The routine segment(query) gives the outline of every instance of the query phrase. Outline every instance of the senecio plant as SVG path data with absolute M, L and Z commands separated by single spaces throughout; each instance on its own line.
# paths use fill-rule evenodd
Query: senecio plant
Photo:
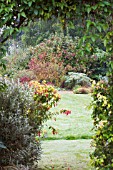
M 36 140 L 36 136 L 41 130 L 44 121 L 48 120 L 54 114 L 49 111 L 52 106 L 55 106 L 58 101 L 59 101 L 60 97 L 57 92 L 52 86 L 48 85 L 46 85 L 46 83 L 41 84 L 36 81 L 33 81 L 28 84 L 15 83 L 15 82 L 6 80 L 8 81 L 4 82 L 6 83 L 7 87 L 5 91 L 0 91 L 0 140 L 4 145 L 7 148 L 0 148 L 0 164 L 1 166 L 16 165 L 21 165 L 28 166 L 29 168 L 33 167 L 34 163 L 40 159 L 41 151 L 40 141 Z

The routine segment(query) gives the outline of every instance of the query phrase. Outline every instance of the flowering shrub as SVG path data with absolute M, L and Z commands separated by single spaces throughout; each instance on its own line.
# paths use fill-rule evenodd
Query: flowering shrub
M 32 58 L 29 63 L 29 68 L 34 74 L 37 80 L 40 82 L 44 80 L 47 80 L 45 81 L 50 82 L 57 86 L 60 86 L 61 85 L 63 81 L 63 77 L 65 73 L 65 68 L 64 68 L 62 63 L 60 62 L 61 63 L 57 63 L 56 59 L 51 60 L 53 59 L 50 60 L 52 61 L 46 61 L 45 57 L 44 59 L 40 59 Z
M 92 164 L 99 170 L 112 170 L 113 168 L 113 86 L 109 84 L 102 81 L 97 83 L 94 82 L 93 85 L 93 91 L 92 95 L 94 100 L 93 100 L 92 104 L 93 106 L 93 110 L 92 117 L 94 121 L 94 126 L 95 134 L 93 138 L 93 145 L 95 148 L 94 152 L 91 155 L 92 160 Z
M 29 86 L 33 88 L 34 94 L 33 96 L 35 104 L 34 112 L 31 111 L 33 110 L 29 110 L 28 113 L 31 118 L 32 120 L 33 118 L 33 124 L 35 121 L 35 124 L 39 126 L 40 124 L 41 126 L 43 122 L 52 117 L 53 113 L 49 112 L 49 111 L 54 105 L 55 107 L 60 98 L 59 94 L 57 92 L 53 86 L 49 85 L 48 85 L 43 81 L 41 85 L 39 82 L 35 81 L 31 81 L 30 83 L 29 81 Z
M 105 61 L 106 56 L 108 61 L 108 54 L 104 51 L 99 49 L 95 49 L 95 52 L 92 53 L 92 55 L 84 54 L 86 56 L 83 56 L 84 47 L 78 47 L 79 37 L 74 37 L 73 39 L 70 35 L 65 36 L 61 33 L 62 34 L 51 34 L 49 38 L 40 43 L 34 47 L 30 47 L 22 51 L 21 47 L 17 49 L 17 52 L 13 53 L 11 57 L 7 56 L 6 58 L 7 62 L 7 70 L 3 71 L 2 70 L 2 74 L 6 74 L 11 77 L 16 78 L 23 78 L 27 77 L 27 79 L 34 80 L 42 81 L 45 80 L 54 84 L 57 86 L 62 86 L 64 81 L 64 76 L 69 72 L 79 72 L 87 74 L 90 77 L 95 79 L 99 79 L 99 75 L 100 75 L 104 76 L 106 72 L 107 68 L 107 65 Z

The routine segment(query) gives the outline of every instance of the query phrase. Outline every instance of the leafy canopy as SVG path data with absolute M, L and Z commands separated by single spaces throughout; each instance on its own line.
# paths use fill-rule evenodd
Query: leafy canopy
M 49 19 L 53 15 L 57 17 L 61 17 L 63 21 L 63 17 L 64 19 L 65 15 L 70 16 L 75 9 L 76 9 L 76 5 L 71 2 L 72 1 L 66 0 L 62 0 L 58 1 L 52 0 L 37 0 L 23 0 L 19 1 L 13 0 L 6 0 L 6 3 L 4 3 L 4 0 L 1 0 L 0 3 L 0 8 L 1 6 L 0 13 L 0 18 L 1 22 L 0 23 L 1 33 L 0 42 L 3 43 L 7 40 L 10 35 L 15 32 L 18 32 L 18 28 L 19 29 L 23 30 L 23 27 L 27 25 L 28 25 L 29 21 L 41 18 L 44 19 Z

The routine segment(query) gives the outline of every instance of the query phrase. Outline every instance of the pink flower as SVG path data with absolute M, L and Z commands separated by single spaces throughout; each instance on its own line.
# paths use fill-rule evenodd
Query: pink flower
M 30 81 L 30 78 L 25 76 L 23 77 L 21 77 L 20 80 L 21 83 L 25 83 Z
M 67 115 L 71 114 L 71 111 L 69 110 L 62 109 L 60 112 Z
M 71 112 L 72 111 L 68 110 L 63 113 L 67 115 L 71 114 Z

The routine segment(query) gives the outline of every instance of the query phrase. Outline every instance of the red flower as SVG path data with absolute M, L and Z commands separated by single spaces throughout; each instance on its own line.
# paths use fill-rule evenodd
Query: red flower
M 53 128 L 52 133 L 54 135 L 59 133 L 54 129 Z
M 41 136 L 41 132 L 39 130 L 38 133 L 37 133 L 39 137 Z
M 60 112 L 67 115 L 71 114 L 71 111 L 69 110 L 62 109 Z
M 63 113 L 67 115 L 71 114 L 71 111 L 70 110 L 67 110 Z

